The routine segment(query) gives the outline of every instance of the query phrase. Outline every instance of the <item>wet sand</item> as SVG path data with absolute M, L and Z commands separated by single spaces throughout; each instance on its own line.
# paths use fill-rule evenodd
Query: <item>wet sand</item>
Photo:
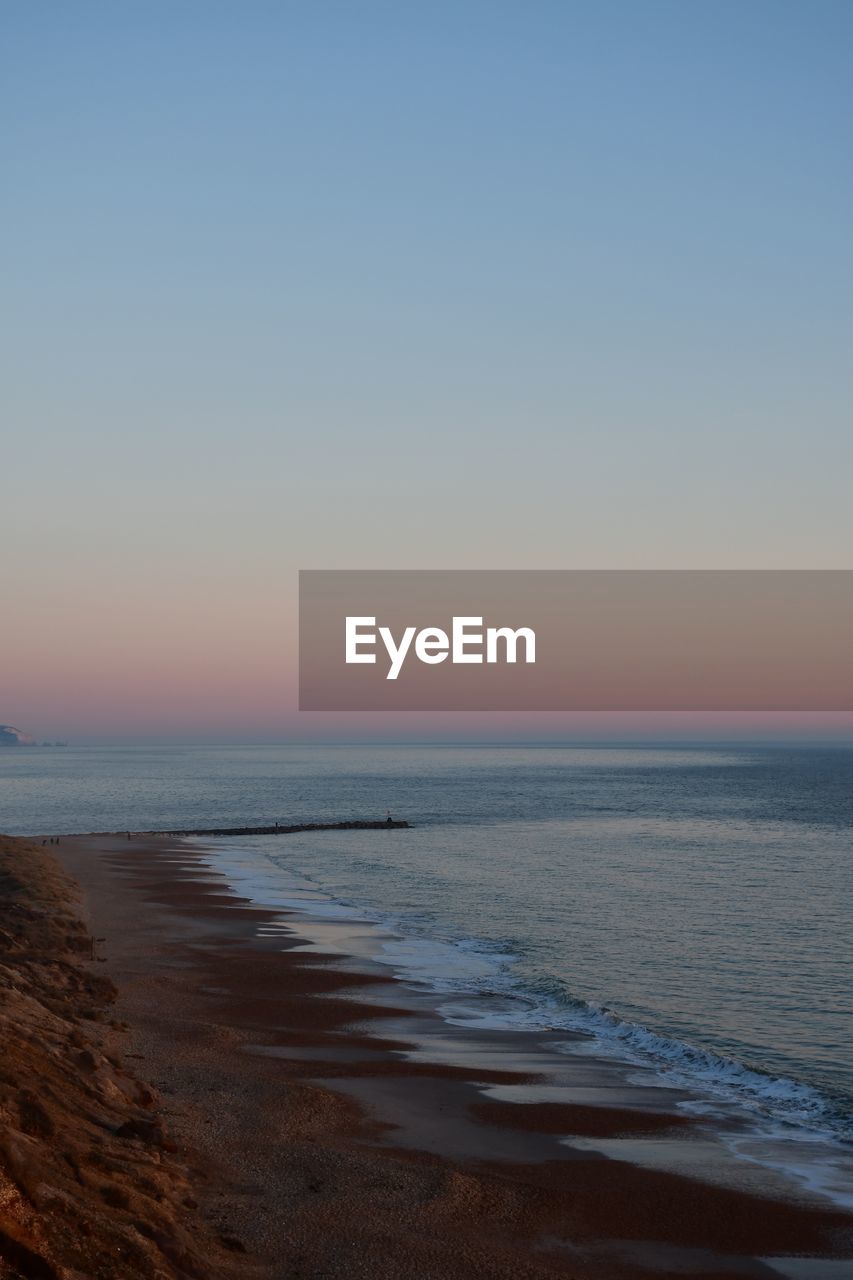
M 83 888 L 83 914 L 106 959 L 99 967 L 119 988 L 116 1017 L 130 1025 L 122 1043 L 125 1059 L 162 1100 L 162 1118 L 188 1171 L 198 1218 L 210 1235 L 242 1255 L 243 1274 L 309 1278 L 573 1277 L 605 1280 L 645 1276 L 842 1278 L 850 1265 L 831 1260 L 853 1255 L 853 1216 L 772 1180 L 747 1162 L 721 1176 L 701 1125 L 686 1119 L 672 1090 L 626 1089 L 623 1072 L 607 1060 L 562 1058 L 558 1089 L 550 1042 L 568 1035 L 447 1028 L 429 999 L 368 962 L 305 944 L 298 917 L 258 907 L 234 894 L 197 844 L 146 838 L 63 839 L 56 854 Z M 682 1173 L 643 1167 L 634 1157 L 644 1146 L 678 1151 Z M 615 1138 L 624 1141 L 625 1159 L 606 1158 L 584 1144 Z M 211 1276 L 226 1264 L 211 1257 Z

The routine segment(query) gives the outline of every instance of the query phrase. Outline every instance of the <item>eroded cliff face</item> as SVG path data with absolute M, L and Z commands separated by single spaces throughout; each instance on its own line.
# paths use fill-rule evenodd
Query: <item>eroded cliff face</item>
M 62 1278 L 66 1280 L 219 1276 L 230 1271 L 228 1253 L 195 1211 L 187 1169 L 161 1121 L 158 1096 L 124 1067 L 120 1054 L 120 1026 L 112 1017 L 113 988 L 92 958 L 92 941 L 74 911 L 74 886 L 44 848 L 25 841 L 0 836 L 0 1277 Z

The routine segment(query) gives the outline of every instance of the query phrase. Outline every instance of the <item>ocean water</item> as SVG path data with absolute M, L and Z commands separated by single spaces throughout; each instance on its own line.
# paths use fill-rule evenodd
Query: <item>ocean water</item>
M 804 1180 L 853 1201 L 853 861 L 853 748 L 342 747 L 8 751 L 0 755 L 0 830 L 22 833 L 181 827 L 384 817 L 386 809 L 414 824 L 410 831 L 350 831 L 218 841 L 219 856 L 234 879 L 265 900 L 379 926 L 377 956 L 407 979 L 444 992 L 499 995 L 500 1024 L 590 1031 L 596 1049 L 656 1070 L 665 1080 L 697 1090 L 697 1107 L 742 1108 L 766 1143 L 788 1142 L 812 1165 Z

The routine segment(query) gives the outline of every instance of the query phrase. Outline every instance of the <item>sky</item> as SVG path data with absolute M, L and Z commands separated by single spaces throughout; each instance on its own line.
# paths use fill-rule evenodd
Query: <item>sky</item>
M 47 737 L 89 739 L 159 735 L 218 740 L 439 733 L 615 736 L 619 724 L 560 720 L 340 719 L 295 712 L 297 569 L 306 568 L 849 568 L 853 539 L 851 395 L 853 8 L 846 0 L 490 0 L 432 4 L 192 0 L 116 5 L 103 0 L 7 0 L 0 8 L 0 161 L 4 178 L 0 536 L 0 719 Z

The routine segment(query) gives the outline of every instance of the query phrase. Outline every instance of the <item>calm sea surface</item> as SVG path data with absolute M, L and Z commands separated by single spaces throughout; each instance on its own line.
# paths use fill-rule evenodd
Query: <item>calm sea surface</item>
M 221 842 L 223 852 L 279 896 L 378 922 L 400 939 L 389 959 L 401 973 L 444 989 L 496 992 L 515 1002 L 511 1022 L 587 1029 L 614 1052 L 658 1065 L 671 1079 L 698 1082 L 714 1097 L 738 1097 L 762 1115 L 838 1138 L 853 1135 L 853 749 L 339 747 L 6 750 L 0 756 L 0 829 L 14 834 L 372 818 L 391 813 L 415 824 L 411 831 L 322 833 Z

